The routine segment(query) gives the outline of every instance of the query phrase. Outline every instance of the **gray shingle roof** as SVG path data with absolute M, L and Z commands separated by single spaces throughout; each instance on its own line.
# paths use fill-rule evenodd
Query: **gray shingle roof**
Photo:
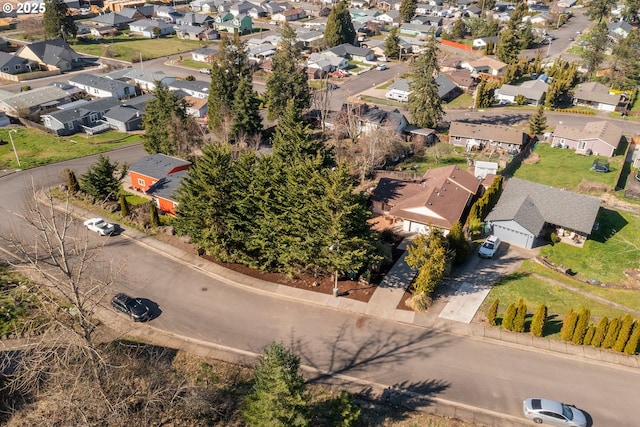
M 548 84 L 540 80 L 529 80 L 518 86 L 506 84 L 502 85 L 498 90 L 500 94 L 511 96 L 524 95 L 527 99 L 540 100 L 548 88 Z
M 67 123 L 76 118 L 79 118 L 95 112 L 103 114 L 104 113 L 115 106 L 119 105 L 119 100 L 112 97 L 103 98 L 94 100 L 80 104 L 74 108 L 66 108 L 49 114 L 49 115 L 62 123 Z
M 186 177 L 189 171 L 183 170 L 166 176 L 162 178 L 147 190 L 147 194 L 166 199 L 176 201 L 175 192 L 180 186 L 182 179 Z
M 574 99 L 583 100 L 604 104 L 617 106 L 620 100 L 620 95 L 610 94 L 608 87 L 598 82 L 588 82 L 577 85 L 574 94 Z
M 190 162 L 180 159 L 162 154 L 155 154 L 153 155 L 145 156 L 130 166 L 130 170 L 153 178 L 159 179 L 165 177 L 173 169 L 176 167 L 192 164 Z
M 82 58 L 69 45 L 68 43 L 61 38 L 49 40 L 34 42 L 28 45 L 28 47 L 43 63 L 47 64 L 56 65 L 62 60 L 73 61 Z
M 124 87 L 131 87 L 132 85 L 121 81 L 112 79 L 97 75 L 85 74 L 77 74 L 68 80 L 70 84 L 75 85 L 82 85 L 95 88 L 102 90 L 113 92 L 118 90 Z
M 135 118 L 140 116 L 141 112 L 134 107 L 128 106 L 119 105 L 110 109 L 104 115 L 105 118 L 109 118 L 115 121 L 125 123 Z
M 522 131 L 509 126 L 486 124 L 479 124 L 453 121 L 455 122 L 451 122 L 449 133 L 450 137 L 458 137 L 491 141 L 522 145 L 527 141 L 526 134 Z
M 544 225 L 541 221 L 559 226 L 589 235 L 593 228 L 601 203 L 600 199 L 516 178 L 510 178 L 507 183 L 498 203 L 485 219 L 489 221 L 514 220 L 537 236 Z

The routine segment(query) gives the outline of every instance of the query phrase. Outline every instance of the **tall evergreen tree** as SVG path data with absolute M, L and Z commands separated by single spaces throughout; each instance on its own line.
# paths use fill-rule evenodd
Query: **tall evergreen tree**
M 77 26 L 66 4 L 63 0 L 44 0 L 43 25 L 47 39 L 63 38 L 64 40 L 75 38 L 77 31 Z
M 286 22 L 283 27 L 282 37 L 272 61 L 272 72 L 267 81 L 264 97 L 269 119 L 273 120 L 283 112 L 289 100 L 293 100 L 297 110 L 303 111 L 310 107 L 311 98 L 307 75 L 300 66 L 301 60 L 301 53 L 297 45 L 297 38 L 295 30 Z
M 189 119 L 186 102 L 178 98 L 175 93 L 169 89 L 167 85 L 158 83 L 153 93 L 154 97 L 147 103 L 143 120 L 143 125 L 145 132 L 143 135 L 143 145 L 146 151 L 151 154 L 163 153 L 169 155 L 175 155 L 180 151 L 175 137 L 176 133 L 184 130 Z M 176 129 L 177 123 L 183 129 Z
M 616 4 L 616 0 L 594 0 L 590 2 L 587 12 L 587 16 L 593 21 L 597 21 L 598 24 L 602 23 L 604 19 L 610 16 L 611 12 L 612 6 Z
M 242 410 L 242 417 L 247 425 L 251 427 L 269 427 L 280 426 L 303 427 L 309 425 L 310 417 L 308 408 L 306 387 L 304 379 L 299 372 L 300 364 L 299 358 L 289 351 L 281 343 L 272 343 L 258 359 L 258 363 L 254 372 L 254 383 L 252 392 L 245 399 Z
M 236 32 L 231 40 L 226 36 L 222 36 L 218 57 L 213 61 L 208 100 L 208 128 L 217 132 L 230 132 L 230 128 L 225 130 L 225 125 L 233 122 L 231 111 L 235 94 L 241 78 L 251 76 L 251 71 L 244 43 Z
M 621 90 L 634 88 L 640 81 L 640 57 L 637 53 L 640 45 L 640 31 L 635 30 L 630 32 L 628 36 L 614 44 L 612 50 L 612 56 L 615 62 L 612 64 L 613 74 L 611 77 L 611 84 L 616 88 Z
M 435 38 L 430 37 L 423 51 L 411 65 L 410 84 L 411 92 L 409 96 L 409 108 L 412 118 L 412 122 L 421 127 L 431 128 L 435 128 L 444 114 L 442 106 L 442 102 L 438 94 L 438 86 L 435 79 L 439 72 L 439 66 L 437 61 L 438 53 L 438 49 L 436 45 Z
M 409 22 L 415 15 L 417 7 L 417 0 L 401 0 L 399 11 L 401 19 L 405 22 Z
M 262 129 L 262 119 L 259 113 L 260 101 L 253 89 L 251 81 L 249 77 L 241 77 L 237 88 L 235 94 L 231 111 L 233 120 L 232 127 L 232 135 L 236 140 L 244 136 L 253 136 L 259 134 Z
M 606 57 L 605 53 L 609 45 L 608 28 L 607 23 L 603 21 L 592 27 L 590 31 L 587 34 L 588 45 L 584 46 L 582 56 L 588 68 L 589 77 L 593 77 L 598 70 L 600 66 L 604 61 Z
M 544 328 L 547 318 L 547 314 L 548 310 L 545 304 L 540 304 L 535 313 L 531 322 L 530 331 L 533 336 L 539 337 L 543 337 Z
M 386 57 L 390 59 L 399 59 L 400 55 L 400 38 L 398 34 L 398 30 L 397 27 L 393 27 L 385 39 L 384 48 L 384 52 Z
M 127 171 L 126 164 L 119 168 L 119 163 L 110 161 L 108 156 L 100 155 L 96 163 L 91 166 L 85 174 L 80 177 L 80 188 L 87 194 L 99 201 L 117 201 L 120 190 L 120 183 L 125 176 Z
M 345 43 L 354 44 L 356 37 L 356 33 L 348 8 L 347 3 L 343 0 L 334 5 L 329 14 L 327 20 L 324 35 L 324 44 L 328 47 L 333 47 Z
M 471 251 L 471 243 L 466 239 L 461 222 L 456 221 L 450 230 L 447 236 L 448 245 L 451 250 L 455 251 L 454 265 L 461 265 L 467 258 Z
M 530 116 L 529 123 L 529 131 L 530 135 L 539 135 L 543 133 L 546 128 L 547 122 L 546 117 L 544 113 L 544 104 L 542 103 L 538 105 L 535 115 Z
M 520 52 L 520 42 L 513 29 L 508 27 L 501 32 L 499 40 L 496 46 L 496 55 L 498 59 L 508 64 L 516 61 Z

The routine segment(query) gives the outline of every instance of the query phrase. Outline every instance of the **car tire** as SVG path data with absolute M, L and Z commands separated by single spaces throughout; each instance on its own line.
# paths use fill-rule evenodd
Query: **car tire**
M 542 424 L 543 422 L 544 421 L 540 418 L 535 418 L 533 419 L 534 423 L 538 424 Z

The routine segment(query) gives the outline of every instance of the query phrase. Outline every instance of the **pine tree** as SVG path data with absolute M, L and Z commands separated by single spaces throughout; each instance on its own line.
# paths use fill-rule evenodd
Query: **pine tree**
M 446 241 L 440 230 L 433 228 L 429 234 L 421 234 L 416 237 L 408 248 L 408 252 L 405 259 L 408 265 L 418 271 L 417 275 L 414 281 L 413 285 L 416 295 L 423 295 L 429 298 L 444 276 L 446 268 L 447 260 Z
M 546 128 L 547 121 L 544 112 L 544 104 L 540 103 L 538 106 L 535 114 L 530 117 L 529 122 L 529 133 L 533 136 L 542 134 Z
M 501 32 L 499 40 L 496 47 L 496 55 L 498 59 L 507 64 L 511 64 L 511 63 L 516 61 L 520 52 L 520 45 L 517 37 L 513 30 L 508 27 Z
M 595 325 L 592 323 L 590 323 L 586 331 L 583 342 L 584 345 L 590 345 L 592 342 L 595 332 Z
M 232 129 L 232 136 L 236 140 L 244 136 L 253 136 L 259 134 L 262 129 L 262 120 L 259 113 L 260 101 L 253 89 L 251 80 L 247 77 L 242 77 L 238 85 L 235 95 L 231 112 L 233 118 Z
M 47 39 L 51 39 L 62 38 L 66 40 L 75 38 L 77 31 L 77 26 L 66 4 L 63 0 L 44 0 L 43 25 Z
M 583 48 L 582 57 L 588 69 L 588 73 L 590 77 L 593 77 L 606 58 L 606 52 L 610 43 L 608 27 L 606 22 L 601 22 L 591 28 L 587 35 L 588 44 Z
M 324 44 L 328 47 L 334 47 L 345 43 L 354 44 L 356 37 L 356 33 L 347 4 L 344 0 L 342 0 L 334 5 L 327 18 L 324 34 Z
M 606 334 L 602 343 L 602 348 L 610 348 L 614 345 L 619 333 L 621 327 L 621 323 L 622 323 L 620 318 L 613 318 L 609 323 Z
M 634 355 L 637 353 L 638 345 L 640 338 L 640 323 L 637 319 L 634 323 L 633 330 L 630 337 L 625 346 L 624 352 L 629 355 Z
M 343 389 L 338 397 L 331 400 L 331 425 L 338 427 L 352 427 L 357 426 L 362 412 L 361 406 L 354 400 L 354 396 L 350 393 L 344 390 Z
M 524 332 L 525 328 L 527 309 L 526 305 L 523 299 L 520 299 L 517 305 L 516 314 L 514 318 L 513 327 L 513 332 Z
M 584 336 L 588 327 L 590 319 L 590 310 L 582 306 L 579 312 L 571 341 L 575 344 L 579 345 L 583 345 Z
M 63 170 L 63 176 L 64 176 L 67 183 L 68 191 L 72 194 L 74 194 L 80 191 L 80 187 L 75 173 L 76 172 L 72 170 L 67 168 Z
M 560 335 L 562 340 L 567 341 L 571 341 L 573 337 L 574 332 L 578 316 L 576 312 L 572 309 L 570 309 L 565 315 L 562 326 Z
M 634 322 L 633 317 L 628 313 L 623 319 L 621 323 L 621 327 L 614 345 L 612 347 L 613 350 L 621 352 L 624 351 L 625 346 L 631 334 Z
M 467 258 L 471 252 L 471 243 L 467 240 L 462 225 L 457 220 L 451 228 L 447 236 L 448 245 L 449 249 L 455 252 L 455 256 L 453 262 L 454 265 L 461 265 Z
M 80 183 L 80 188 L 84 192 L 100 202 L 109 201 L 117 201 L 120 190 L 120 182 L 125 176 L 128 168 L 124 164 L 119 171 L 119 162 L 111 163 L 110 159 L 106 156 L 100 155 L 96 163 L 90 167 L 86 174 L 81 176 Z
M 547 308 L 545 304 L 540 304 L 533 317 L 530 329 L 532 335 L 539 337 L 543 337 L 544 327 L 546 322 L 547 316 Z
M 393 27 L 385 39 L 384 48 L 384 52 L 386 57 L 390 59 L 399 59 L 400 53 L 400 38 L 398 35 L 398 31 L 397 27 Z
M 299 372 L 300 363 L 299 358 L 289 351 L 280 343 L 272 343 L 258 359 L 258 363 L 254 372 L 254 383 L 252 391 L 245 399 L 242 409 L 242 418 L 249 427 L 298 426 L 307 426 L 310 422 L 305 381 Z
M 178 98 L 176 94 L 163 84 L 159 83 L 153 92 L 153 98 L 146 104 L 145 111 L 143 118 L 143 125 L 145 132 L 142 137 L 145 150 L 150 154 L 155 154 L 160 153 L 168 155 L 176 155 L 180 150 L 175 138 L 176 132 L 180 132 L 180 129 L 175 129 L 177 124 L 184 129 L 189 118 L 187 111 L 187 106 L 185 101 Z
M 499 304 L 499 298 L 496 298 L 489 308 L 488 312 L 487 313 L 487 319 L 488 323 L 492 326 L 496 326 L 497 324 L 497 315 Z
M 608 327 L 609 321 L 606 316 L 601 318 L 597 324 L 593 339 L 592 338 L 591 345 L 594 347 L 600 347 L 605 338 Z
M 423 51 L 411 65 L 410 82 L 411 92 L 409 96 L 409 110 L 411 114 L 413 123 L 420 127 L 429 128 L 435 128 L 444 114 L 442 106 L 442 102 L 438 94 L 438 86 L 435 79 L 439 72 L 439 66 L 437 61 L 438 53 L 438 49 L 435 43 L 435 38 L 429 38 Z
M 401 19 L 405 22 L 409 22 L 414 16 L 416 12 L 417 4 L 417 0 L 401 0 L 399 11 Z
M 508 306 L 503 317 L 502 324 L 501 324 L 504 329 L 509 330 L 513 330 L 514 326 L 514 320 L 516 315 L 517 309 L 516 304 L 512 302 Z
M 300 65 L 302 59 L 300 50 L 297 46 L 297 38 L 295 30 L 287 23 L 283 27 L 282 37 L 272 61 L 272 72 L 267 81 L 264 97 L 269 119 L 272 120 L 281 115 L 289 101 L 293 101 L 298 111 L 304 111 L 310 107 L 311 97 L 307 76 L 304 70 Z

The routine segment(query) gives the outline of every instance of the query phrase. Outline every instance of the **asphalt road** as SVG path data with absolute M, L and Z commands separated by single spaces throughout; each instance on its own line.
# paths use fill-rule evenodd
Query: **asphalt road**
M 637 426 L 634 409 L 637 404 L 635 389 L 640 382 L 639 371 L 546 353 L 515 346 L 507 346 L 353 314 L 277 298 L 215 280 L 192 267 L 184 265 L 137 244 L 124 236 L 101 238 L 91 235 L 92 240 L 106 243 L 98 260 L 117 265 L 121 269 L 116 279 L 116 287 L 155 302 L 162 314 L 151 322 L 154 327 L 247 351 L 258 352 L 273 340 L 281 341 L 295 349 L 304 364 L 328 372 L 339 373 L 384 385 L 393 386 L 519 417 L 522 399 L 529 396 L 543 396 L 567 401 L 587 410 L 597 426 Z M 95 161 L 95 156 L 17 173 L 0 178 L 0 232 L 6 233 L 8 227 L 20 228 L 24 190 L 32 181 L 49 185 L 60 181 L 60 171 L 67 166 L 81 173 Z M 144 154 L 139 146 L 116 150 L 109 154 L 112 159 L 131 162 Z

